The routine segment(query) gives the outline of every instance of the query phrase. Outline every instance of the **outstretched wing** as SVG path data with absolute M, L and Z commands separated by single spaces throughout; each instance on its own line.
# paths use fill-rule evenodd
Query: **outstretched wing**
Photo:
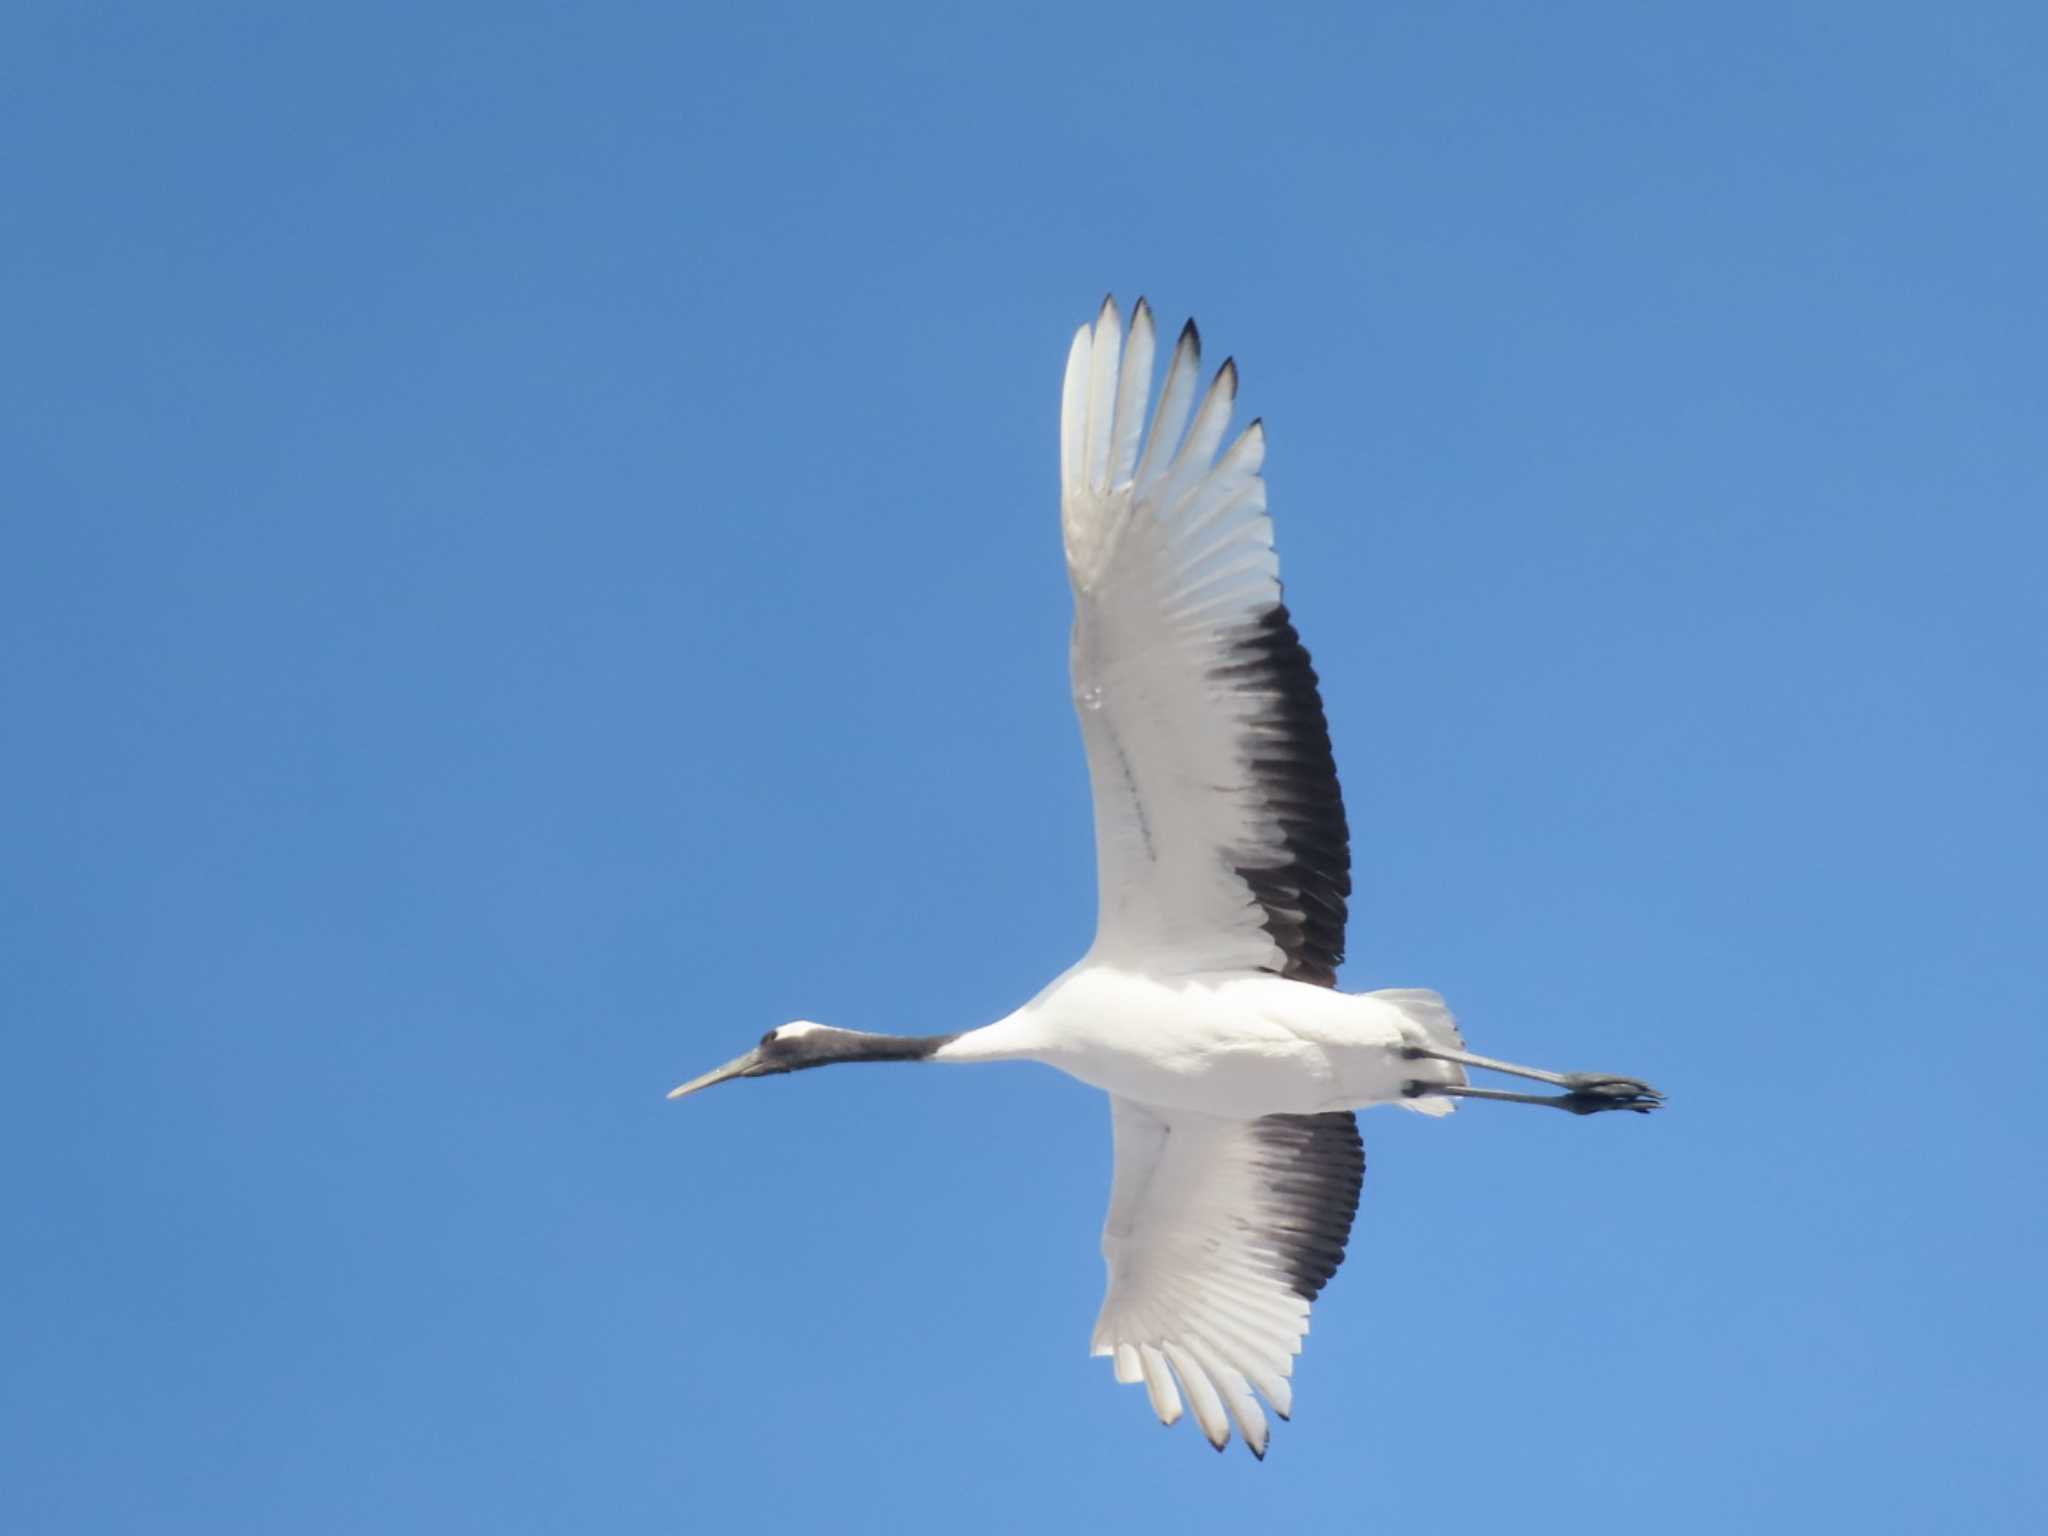
M 1291 1415 L 1290 1367 L 1308 1327 L 1310 1305 L 1341 1263 L 1362 1184 L 1365 1152 L 1350 1111 L 1237 1120 L 1162 1111 L 1112 1095 L 1116 1173 L 1102 1243 L 1110 1281 L 1091 1347 L 1095 1355 L 1112 1355 L 1119 1382 L 1145 1381 L 1155 1413 L 1167 1425 L 1181 1417 L 1183 1391 L 1206 1438 L 1221 1451 L 1234 1419 L 1252 1453 L 1263 1459 L 1270 1433 L 1259 1396 L 1283 1419 Z
M 1180 333 L 1149 434 L 1143 429 L 1154 354 L 1153 316 L 1140 299 L 1126 345 L 1113 302 L 1076 335 L 1067 365 L 1062 416 L 1062 528 L 1076 607 L 1070 666 L 1094 793 L 1100 895 L 1096 954 L 1176 960 L 1189 970 L 1258 969 L 1329 985 L 1342 958 L 1350 881 L 1348 830 L 1315 674 L 1283 603 L 1262 477 L 1264 429 L 1255 419 L 1218 458 L 1236 395 L 1236 367 L 1226 360 L 1196 405 L 1201 342 L 1192 322 Z

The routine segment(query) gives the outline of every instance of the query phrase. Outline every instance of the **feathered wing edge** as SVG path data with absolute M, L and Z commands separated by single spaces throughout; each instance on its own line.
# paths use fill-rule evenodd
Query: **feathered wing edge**
M 1092 1343 L 1093 1354 L 1111 1356 L 1117 1381 L 1145 1383 L 1153 1412 L 1169 1426 L 1190 1407 L 1206 1439 L 1220 1452 L 1228 1442 L 1233 1421 L 1256 1458 L 1264 1459 L 1270 1433 L 1260 1397 L 1284 1420 L 1292 1414 L 1291 1368 L 1309 1324 L 1309 1307 L 1342 1263 L 1362 1186 L 1365 1158 L 1354 1115 L 1348 1111 L 1231 1121 L 1164 1113 L 1112 1097 L 1118 1173 L 1102 1241 L 1110 1285 Z
M 1258 836 L 1231 862 L 1281 957 L 1279 975 L 1331 986 L 1344 956 L 1351 878 L 1349 830 L 1316 673 L 1281 595 L 1262 478 L 1265 430 L 1256 418 L 1218 460 L 1238 389 L 1235 363 L 1226 359 L 1196 408 L 1201 342 L 1192 318 L 1175 343 L 1149 434 L 1143 423 L 1155 351 L 1154 320 L 1146 299 L 1137 300 L 1127 343 L 1114 299 L 1106 296 L 1093 324 L 1080 326 L 1070 349 L 1062 402 L 1062 523 L 1070 571 L 1080 602 L 1107 567 L 1129 519 L 1147 511 L 1168 528 L 1179 564 L 1162 618 L 1174 627 L 1210 631 L 1221 657 L 1206 676 L 1229 689 L 1245 751 L 1245 793 L 1256 810 Z M 1245 594 L 1264 585 L 1272 599 L 1246 616 Z

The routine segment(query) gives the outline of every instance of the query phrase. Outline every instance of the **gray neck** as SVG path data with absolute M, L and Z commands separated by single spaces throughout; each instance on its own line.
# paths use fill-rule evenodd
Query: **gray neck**
M 834 1030 L 820 1030 L 803 1041 L 803 1059 L 794 1065 L 801 1067 L 861 1061 L 914 1061 L 927 1059 L 945 1045 L 958 1038 L 957 1034 L 905 1036 Z

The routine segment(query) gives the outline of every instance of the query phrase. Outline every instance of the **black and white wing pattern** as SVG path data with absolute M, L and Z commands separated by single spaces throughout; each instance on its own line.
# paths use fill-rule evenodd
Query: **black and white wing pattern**
M 1197 401 L 1201 342 L 1191 321 L 1176 344 L 1149 434 L 1144 427 L 1155 349 L 1152 314 L 1140 299 L 1126 343 L 1113 302 L 1076 335 L 1067 365 L 1062 408 L 1062 527 L 1076 610 L 1071 659 L 1073 689 L 1089 761 L 1095 811 L 1100 895 L 1095 953 L 1104 960 L 1141 959 L 1150 970 L 1264 970 L 1328 986 L 1342 957 L 1350 882 L 1348 831 L 1315 674 L 1283 603 L 1262 478 L 1264 430 L 1256 419 L 1219 455 L 1235 401 L 1236 367 L 1226 361 Z
M 1116 1174 L 1102 1244 L 1110 1281 L 1091 1345 L 1093 1354 L 1112 1356 L 1118 1381 L 1146 1383 L 1153 1410 L 1168 1425 L 1182 1415 L 1183 1394 L 1206 1438 L 1221 1451 L 1234 1421 L 1253 1454 L 1263 1459 L 1270 1431 L 1259 1397 L 1284 1419 L 1291 1415 L 1291 1363 L 1308 1328 L 1310 1305 L 1341 1262 L 1363 1181 L 1364 1153 L 1353 1115 L 1348 1111 L 1239 1120 L 1163 1111 L 1112 1095 Z

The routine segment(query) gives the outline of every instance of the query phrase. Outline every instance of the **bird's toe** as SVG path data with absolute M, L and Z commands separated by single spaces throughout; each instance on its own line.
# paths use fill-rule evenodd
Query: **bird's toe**
M 1566 1076 L 1567 1093 L 1564 1107 L 1577 1114 L 1588 1114 L 1616 1110 L 1649 1113 L 1663 1104 L 1663 1094 L 1642 1080 L 1605 1074 L 1573 1073 Z

